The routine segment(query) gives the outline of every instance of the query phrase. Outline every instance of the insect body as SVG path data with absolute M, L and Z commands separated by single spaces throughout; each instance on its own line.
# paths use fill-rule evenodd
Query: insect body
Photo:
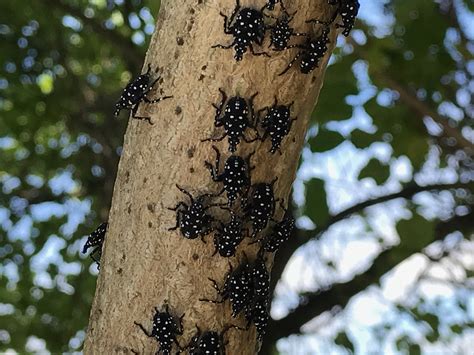
M 262 138 L 262 141 L 266 139 L 269 136 L 271 140 L 271 146 L 270 151 L 272 154 L 278 151 L 281 153 L 280 146 L 283 139 L 289 132 L 292 126 L 292 122 L 296 120 L 296 118 L 290 118 L 290 112 L 293 102 L 289 105 L 278 105 L 276 96 L 273 106 L 265 108 L 259 111 L 259 115 L 260 117 L 260 112 L 267 111 L 267 112 L 261 124 L 261 125 L 265 132 Z
M 227 49 L 234 47 L 235 49 L 235 53 L 234 57 L 236 61 L 242 60 L 244 52 L 245 53 L 248 47 L 253 55 L 261 55 L 270 56 L 266 53 L 258 53 L 254 51 L 253 43 L 257 43 L 258 45 L 262 45 L 265 33 L 265 25 L 262 11 L 246 7 L 241 8 L 240 4 L 240 0 L 236 0 L 236 6 L 229 20 L 227 16 L 221 12 L 220 14 L 224 19 L 224 32 L 234 37 L 233 42 L 228 45 L 224 45 L 218 44 L 211 47 Z
M 252 321 L 254 323 L 257 331 L 257 340 L 262 341 L 265 334 L 269 318 L 269 313 L 270 301 L 269 297 L 261 297 L 259 298 L 255 298 L 252 303 L 251 307 L 248 308 L 246 312 L 246 318 L 249 326 Z
M 221 298 L 220 300 L 199 299 L 202 301 L 214 303 L 222 303 L 229 298 L 232 308 L 232 317 L 237 317 L 237 315 L 247 307 L 251 299 L 252 290 L 251 289 L 252 285 L 251 268 L 248 262 L 244 262 L 235 270 L 233 270 L 232 266 L 229 262 L 230 269 L 225 279 L 223 290 L 220 290 L 215 280 L 210 279 L 214 287 Z
M 230 152 L 235 152 L 239 143 L 241 138 L 246 142 L 250 143 L 258 139 L 258 136 L 254 139 L 247 139 L 244 133 L 247 128 L 254 128 L 255 115 L 253 108 L 253 100 L 258 93 L 256 93 L 247 101 L 243 98 L 239 96 L 232 97 L 228 100 L 225 92 L 221 89 L 218 89 L 223 97 L 219 106 L 213 104 L 216 110 L 215 121 L 215 127 L 224 127 L 225 132 L 223 136 L 218 138 L 208 138 L 201 141 L 221 141 L 228 135 L 229 149 Z
M 251 270 L 252 280 L 252 292 L 250 300 L 245 309 L 245 316 L 248 322 L 248 327 L 253 322 L 256 328 L 258 336 L 258 340 L 261 341 L 264 336 L 269 317 L 270 295 L 270 275 L 265 264 L 265 261 L 260 252 Z
M 197 326 L 197 332 L 195 336 L 191 339 L 191 343 L 188 346 L 190 355 L 202 355 L 206 354 L 213 355 L 224 355 L 225 353 L 224 346 L 221 335 L 217 332 L 213 331 L 207 331 L 201 334 L 201 330 Z
M 342 34 L 347 37 L 352 29 L 354 25 L 360 6 L 359 1 L 357 0 L 340 0 L 340 4 L 339 11 L 343 24 L 337 26 L 343 28 Z
M 168 304 L 165 304 L 165 311 L 161 312 L 155 306 L 155 314 L 153 318 L 153 324 L 151 332 L 148 332 L 141 324 L 134 322 L 148 337 L 156 339 L 160 346 L 159 350 L 156 354 L 160 351 L 165 355 L 170 355 L 173 342 L 180 348 L 181 348 L 176 338 L 177 335 L 182 335 L 183 332 L 182 321 L 184 314 L 176 321 L 174 317 L 169 312 Z
M 290 25 L 290 23 L 293 19 L 296 12 L 290 16 L 285 9 L 282 16 L 276 19 L 276 23 L 268 27 L 270 30 L 270 40 L 271 38 L 270 46 L 273 46 L 274 51 L 281 51 L 291 47 L 287 46 L 289 41 L 293 36 L 308 36 L 304 33 L 295 32 L 293 28 Z M 274 17 L 266 15 L 269 17 Z
M 252 238 L 264 229 L 273 215 L 275 210 L 275 201 L 273 189 L 273 186 L 277 179 L 276 177 L 270 184 L 264 183 L 259 183 L 253 186 L 253 189 L 250 201 L 245 208 L 247 215 L 249 215 L 252 222 Z
M 191 203 L 189 205 L 181 201 L 173 208 L 169 208 L 169 209 L 177 212 L 176 217 L 176 225 L 168 230 L 175 230 L 179 228 L 183 236 L 188 239 L 195 239 L 199 237 L 203 237 L 212 231 L 212 223 L 214 219 L 210 214 L 206 213 L 206 210 L 215 206 L 221 206 L 221 204 L 205 204 L 204 200 L 215 195 L 209 194 L 204 194 L 196 198 L 195 198 L 188 192 L 176 184 L 178 189 L 189 197 Z
M 151 67 L 149 63 L 147 72 L 139 76 L 128 84 L 123 91 L 118 101 L 115 106 L 114 116 L 118 116 L 121 110 L 132 110 L 132 117 L 136 119 L 145 120 L 152 124 L 150 117 L 141 117 L 136 114 L 140 103 L 144 101 L 144 102 L 152 104 L 167 99 L 172 98 L 172 96 L 166 96 L 156 99 L 150 100 L 147 96 L 148 94 L 153 88 L 160 78 L 159 77 L 152 81 L 151 71 Z
M 293 60 L 289 63 L 286 69 L 278 75 L 282 75 L 286 73 L 301 56 L 300 67 L 300 71 L 304 74 L 308 74 L 318 67 L 320 59 L 323 58 L 328 48 L 327 45 L 329 42 L 329 27 L 324 27 L 321 35 L 315 39 L 307 38 L 306 43 L 302 45 L 295 45 L 287 47 L 291 48 L 295 47 L 300 49 L 300 50 Z
M 359 11 L 360 5 L 358 0 L 328 0 L 329 5 L 338 5 L 338 8 L 333 17 L 328 21 L 324 21 L 313 19 L 306 21 L 308 23 L 315 23 L 322 24 L 327 27 L 334 22 L 338 14 L 340 14 L 342 20 L 342 24 L 336 24 L 336 27 L 343 28 L 342 34 L 347 37 L 352 29 Z
M 91 258 L 96 262 L 100 269 L 100 259 L 102 252 L 102 247 L 107 229 L 108 223 L 105 222 L 100 224 L 98 228 L 88 236 L 88 238 L 83 248 L 82 253 L 86 253 L 89 248 L 94 248 L 91 254 Z
M 207 331 L 203 333 L 201 332 L 200 328 L 196 326 L 197 330 L 196 334 L 192 338 L 190 343 L 187 347 L 190 355 L 225 355 L 225 347 L 224 336 L 227 331 L 233 328 L 241 330 L 245 330 L 245 329 L 232 325 L 230 326 L 226 326 L 224 330 L 220 334 L 215 331 Z
M 245 237 L 243 228 L 243 224 L 241 218 L 237 215 L 231 211 L 231 218 L 230 222 L 225 225 L 222 222 L 220 227 L 214 237 L 215 253 L 219 252 L 222 257 L 229 257 L 234 256 L 237 247 Z
M 280 2 L 280 0 L 268 0 L 266 4 L 262 9 L 262 12 L 265 9 L 267 9 L 271 11 L 273 11 L 276 4 Z M 281 6 L 284 7 L 283 4 L 282 0 L 281 2 Z
M 220 157 L 220 153 L 217 147 L 212 146 L 216 153 L 215 167 L 210 162 L 206 161 L 205 165 L 210 172 L 213 180 L 217 182 L 223 182 L 224 186 L 223 191 L 227 191 L 228 205 L 232 205 L 239 194 L 242 195 L 251 185 L 250 171 L 254 168 L 250 166 L 250 159 L 254 152 L 252 153 L 245 159 L 239 156 L 231 155 L 226 161 L 223 172 L 219 175 Z
M 280 247 L 283 243 L 289 239 L 292 233 L 295 226 L 295 220 L 289 211 L 283 207 L 283 202 L 281 202 L 281 207 L 286 212 L 282 220 L 274 225 L 269 235 L 262 240 L 262 249 L 267 252 L 276 252 Z
M 251 276 L 252 276 L 253 285 L 254 297 L 259 298 L 263 297 L 268 299 L 270 291 L 270 275 L 267 268 L 264 260 L 262 256 L 258 256 L 256 261 L 252 268 Z

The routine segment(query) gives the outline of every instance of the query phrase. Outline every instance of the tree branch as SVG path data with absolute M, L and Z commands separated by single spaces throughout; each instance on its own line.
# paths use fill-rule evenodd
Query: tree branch
M 422 118 L 428 116 L 432 118 L 437 124 L 441 126 L 444 131 L 446 136 L 454 138 L 457 144 L 460 148 L 468 150 L 467 154 L 474 154 L 474 145 L 464 137 L 460 131 L 455 127 L 450 126 L 448 118 L 439 114 L 430 107 L 424 102 L 418 99 L 412 91 L 394 79 L 382 72 L 375 72 L 374 75 L 377 78 L 383 83 L 392 89 L 398 92 L 400 96 L 400 100 L 403 102 Z
M 402 244 L 382 252 L 374 261 L 371 267 L 363 273 L 357 275 L 350 281 L 343 283 L 337 284 L 325 291 L 307 294 L 301 298 L 300 305 L 288 314 L 285 318 L 274 321 L 270 321 L 268 329 L 268 334 L 266 346 L 270 346 L 279 339 L 300 332 L 300 327 L 320 314 L 337 306 L 344 307 L 353 296 L 366 289 L 371 285 L 378 282 L 382 276 L 411 256 L 421 251 L 436 240 L 441 240 L 446 234 L 434 233 L 433 238 L 415 247 L 406 244 Z M 466 225 L 467 223 L 472 230 L 474 218 L 474 211 L 471 210 L 470 214 L 463 216 L 456 216 L 449 220 L 439 223 L 437 230 L 452 230 L 450 226 Z
M 468 154 L 470 155 L 474 154 L 474 144 L 465 138 L 457 128 L 449 125 L 449 118 L 443 116 L 439 114 L 424 102 L 418 99 L 411 89 L 406 87 L 385 72 L 372 70 L 371 74 L 385 85 L 399 93 L 401 101 L 405 103 L 408 107 L 422 118 L 427 116 L 432 118 L 438 125 L 442 127 L 445 136 L 454 138 L 456 140 L 456 144 L 459 148 L 466 149 Z M 363 59 L 367 60 L 367 55 L 363 48 L 356 43 L 352 38 L 347 39 L 353 46 L 357 52 Z
M 366 208 L 372 206 L 399 198 L 410 199 L 418 193 L 426 191 L 437 191 L 460 188 L 474 191 L 474 181 L 467 183 L 438 184 L 422 186 L 415 184 L 407 185 L 402 191 L 375 198 L 370 199 L 354 205 L 330 217 L 326 224 L 312 231 L 295 230 L 292 236 L 285 246 L 279 252 L 272 270 L 272 290 L 280 278 L 288 261 L 298 248 L 311 239 L 317 239 L 334 224 L 349 217 L 354 214 L 360 212 Z

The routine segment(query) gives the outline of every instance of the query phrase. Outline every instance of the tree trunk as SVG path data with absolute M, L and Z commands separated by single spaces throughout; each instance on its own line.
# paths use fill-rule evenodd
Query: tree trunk
M 168 231 L 175 223 L 175 213 L 166 209 L 187 198 L 175 188 L 176 182 L 195 195 L 205 192 L 218 192 L 222 186 L 212 181 L 204 164 L 204 160 L 215 161 L 211 143 L 200 140 L 221 133 L 220 128 L 214 132 L 214 109 L 211 104 L 220 102 L 219 88 L 223 88 L 230 96 L 237 95 L 249 97 L 258 91 L 254 104 L 256 110 L 272 104 L 276 95 L 281 103 L 294 103 L 291 117 L 299 117 L 282 144 L 282 155 L 269 153 L 270 142 L 240 143 L 237 154 L 245 156 L 255 149 L 256 153 L 252 158 L 252 182 L 268 182 L 278 177 L 275 187 L 275 196 L 287 202 L 312 110 L 320 90 L 326 65 L 335 43 L 336 31 L 331 31 L 329 49 L 319 68 L 308 75 L 301 74 L 297 64 L 286 75 L 278 76 L 299 49 L 271 53 L 271 58 L 246 54 L 241 62 L 235 62 L 232 51 L 210 47 L 217 43 L 230 43 L 231 37 L 223 33 L 223 19 L 218 12 L 230 14 L 235 6 L 235 0 L 163 0 L 158 18 L 157 29 L 151 41 L 146 60 L 154 68 L 160 66 L 163 78 L 156 96 L 173 95 L 173 99 L 140 107 L 139 116 L 151 116 L 153 125 L 137 120 L 130 120 L 119 165 L 95 298 L 93 304 L 85 347 L 85 354 L 139 353 L 150 354 L 158 350 L 158 344 L 144 335 L 134 323 L 138 322 L 151 329 L 153 309 L 168 303 L 174 315 L 184 314 L 184 334 L 178 338 L 182 346 L 188 343 L 197 325 L 204 330 L 221 330 L 227 324 L 246 325 L 244 318 L 231 319 L 229 301 L 219 305 L 201 302 L 199 298 L 216 298 L 216 293 L 208 279 L 213 278 L 222 284 L 230 260 L 235 267 L 243 257 L 243 250 L 251 259 L 256 255 L 257 243 L 248 247 L 246 240 L 239 246 L 237 256 L 229 259 L 213 255 L 212 235 L 207 237 L 207 245 L 198 240 L 187 240 L 177 232 Z M 295 0 L 286 4 L 290 13 L 299 10 L 292 26 L 300 32 L 315 31 L 304 21 L 310 18 L 331 18 L 330 9 L 325 0 Z M 249 331 L 229 331 L 226 335 L 226 354 L 255 354 L 258 347 L 252 326 Z M 228 155 L 227 139 L 217 144 L 225 159 Z M 242 6 L 256 3 L 259 9 L 265 1 L 243 1 Z M 268 51 L 268 37 L 262 50 Z M 291 43 L 302 41 L 296 37 Z M 278 208 L 277 218 L 283 214 Z

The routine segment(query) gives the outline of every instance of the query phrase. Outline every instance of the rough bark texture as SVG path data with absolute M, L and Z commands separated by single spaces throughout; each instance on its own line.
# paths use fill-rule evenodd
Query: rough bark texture
M 211 142 L 200 142 L 214 133 L 214 110 L 211 104 L 220 101 L 218 88 L 222 87 L 230 96 L 237 94 L 247 97 L 259 91 L 255 101 L 255 109 L 271 105 L 275 95 L 285 104 L 294 101 L 293 116 L 298 118 L 282 145 L 283 154 L 269 155 L 269 142 L 241 143 L 237 153 L 245 155 L 254 150 L 252 182 L 270 181 L 278 175 L 274 194 L 287 202 L 312 110 L 322 85 L 324 71 L 335 41 L 336 31 L 332 31 L 330 48 L 319 69 L 308 75 L 301 74 L 296 66 L 283 76 L 277 76 L 298 51 L 272 52 L 272 58 L 256 57 L 247 53 L 239 64 L 233 60 L 233 50 L 211 49 L 215 43 L 230 43 L 231 37 L 223 34 L 223 20 L 219 12 L 231 13 L 235 5 L 235 0 L 170 0 L 162 2 L 157 25 L 145 62 L 161 68 L 163 78 L 159 91 L 175 98 L 152 105 L 143 105 L 138 114 L 151 116 L 154 125 L 132 119 L 128 127 L 114 191 L 108 232 L 104 247 L 100 272 L 85 347 L 86 354 L 129 353 L 133 351 L 146 354 L 154 353 L 159 345 L 152 339 L 148 339 L 134 324 L 135 320 L 151 330 L 153 309 L 167 302 L 176 315 L 184 314 L 184 336 L 179 338 L 181 345 L 187 344 L 197 325 L 206 330 L 219 330 L 229 323 L 245 326 L 244 318 L 231 319 L 229 302 L 219 305 L 200 302 L 200 297 L 215 298 L 215 293 L 207 277 L 222 281 L 228 269 L 228 260 L 214 255 L 210 235 L 206 245 L 199 240 L 188 240 L 167 229 L 175 224 L 175 213 L 167 209 L 185 198 L 175 187 L 176 182 L 194 194 L 219 191 L 222 186 L 213 182 L 203 164 L 205 160 L 215 160 Z M 325 0 L 296 0 L 287 5 L 290 12 L 299 11 L 293 23 L 295 29 L 309 31 L 312 27 L 303 22 L 310 18 L 330 18 L 330 8 Z M 255 354 L 257 347 L 254 326 L 247 332 L 232 330 L 226 334 L 227 354 Z M 245 240 L 238 249 L 238 256 L 230 259 L 235 266 L 241 258 L 244 249 L 252 260 L 258 246 L 247 246 Z M 242 5 L 264 6 L 263 0 L 242 1 Z M 227 157 L 227 140 L 216 144 Z

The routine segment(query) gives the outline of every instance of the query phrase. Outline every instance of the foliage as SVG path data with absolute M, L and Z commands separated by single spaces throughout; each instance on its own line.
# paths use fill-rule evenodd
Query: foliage
M 1 73 L 0 78 L 0 260 L 0 350 L 33 351 L 34 338 L 45 340 L 43 346 L 51 352 L 75 351 L 81 348 L 95 286 L 96 271 L 90 260 L 79 254 L 86 235 L 107 218 L 126 120 L 112 117 L 114 102 L 129 79 L 139 72 L 160 2 L 135 0 L 117 1 L 95 0 L 39 0 L 20 4 L 10 1 L 0 2 Z M 366 255 L 367 271 L 353 270 L 347 282 L 338 274 L 341 255 L 325 256 L 324 282 L 314 283 L 309 291 L 302 286 L 297 292 L 306 300 L 316 299 L 325 309 L 309 316 L 315 317 L 335 306 L 345 307 L 349 300 L 414 254 L 423 253 L 431 264 L 464 254 L 474 221 L 462 217 L 472 213 L 472 185 L 461 185 L 472 178 L 472 104 L 474 72 L 472 58 L 473 39 L 460 23 L 460 11 L 473 18 L 469 2 L 411 0 L 384 1 L 385 27 L 374 23 L 369 15 L 372 2 L 362 0 L 362 19 L 350 38 L 340 44 L 327 71 L 319 102 L 312 115 L 312 127 L 302 162 L 300 184 L 295 184 L 295 199 L 298 203 L 298 186 L 304 185 L 304 200 L 296 211 L 312 220 L 315 230 L 305 230 L 304 217 L 290 250 L 311 248 L 315 239 L 330 235 L 332 225 L 353 215 L 358 216 L 340 224 L 362 221 L 361 240 L 372 240 L 382 252 L 379 256 Z M 452 298 L 430 298 L 417 291 L 390 308 L 393 319 L 386 319 L 372 329 L 379 350 L 391 335 L 393 347 L 404 353 L 420 353 L 426 344 L 447 343 L 464 335 L 473 321 L 466 319 L 468 303 L 462 283 L 472 280 L 472 272 L 465 264 L 455 263 L 463 280 L 450 285 L 454 289 Z M 407 194 L 402 196 L 410 201 L 389 211 L 398 239 L 390 240 L 380 230 L 365 201 L 413 186 L 421 181 L 421 185 L 444 182 L 459 184 L 440 193 Z M 348 326 L 341 326 L 329 337 L 331 343 L 353 352 L 359 351 L 359 344 Z M 358 166 L 337 185 L 330 164 L 342 160 L 347 152 L 353 154 L 349 160 Z M 335 290 L 344 286 L 344 293 L 325 300 L 323 290 Z M 452 302 L 459 319 L 453 319 L 445 309 Z M 329 173 L 321 173 L 319 161 L 327 161 Z M 421 278 L 432 276 L 427 272 L 420 275 L 413 289 L 423 284 Z M 284 331 L 286 322 L 284 317 L 273 323 Z M 340 218 L 336 218 L 346 207 L 359 204 Z M 280 257 L 284 267 L 293 253 Z M 269 334 L 269 342 L 273 344 L 280 336 Z M 297 332 L 301 323 L 297 326 L 282 336 Z M 417 329 L 414 338 L 407 329 Z

